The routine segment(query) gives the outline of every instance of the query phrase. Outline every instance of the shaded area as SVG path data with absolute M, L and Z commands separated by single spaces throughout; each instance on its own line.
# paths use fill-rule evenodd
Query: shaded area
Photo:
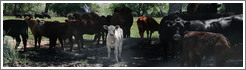
M 74 47 L 73 52 L 69 52 L 69 48 L 68 44 L 65 44 L 64 49 L 66 50 L 64 51 L 60 49 L 60 45 L 58 43 L 57 46 L 56 51 L 48 49 L 49 45 L 48 46 L 49 42 L 48 40 L 43 40 L 42 43 L 41 47 L 38 51 L 34 49 L 34 44 L 29 41 L 27 46 L 29 51 L 25 52 L 21 52 L 22 49 L 19 49 L 20 57 L 23 58 L 27 58 L 36 63 L 34 65 L 17 63 L 16 66 L 23 66 L 27 67 L 31 66 L 40 67 L 178 67 L 180 66 L 179 61 L 180 63 L 179 58 L 170 59 L 165 59 L 161 57 L 161 53 L 164 52 L 159 49 L 159 40 L 157 39 L 152 39 L 152 41 L 145 39 L 134 38 L 124 39 L 124 41 L 122 53 L 122 58 L 120 62 L 116 64 L 113 51 L 111 54 L 111 58 L 107 60 L 107 50 L 106 46 L 102 45 L 98 47 L 96 47 L 96 42 L 89 40 L 85 40 L 85 44 L 83 50 L 80 52 L 77 51 L 77 45 L 74 45 Z M 202 66 L 205 67 L 210 67 L 215 66 L 215 59 L 212 57 L 204 57 L 202 61 Z M 238 67 L 243 66 L 243 61 L 241 60 L 228 60 L 226 66 L 229 67 Z M 11 41 L 11 43 L 13 42 L 15 41 Z

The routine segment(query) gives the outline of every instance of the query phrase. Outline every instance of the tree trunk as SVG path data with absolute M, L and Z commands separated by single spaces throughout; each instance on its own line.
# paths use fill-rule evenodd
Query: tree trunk
M 51 3 L 46 3 L 45 9 L 44 13 L 48 13 L 48 10 Z
M 243 12 L 243 4 L 241 3 L 226 3 L 224 4 L 225 6 L 225 12 L 229 12 L 237 14 L 242 14 Z
M 182 3 L 169 3 L 169 8 L 168 15 L 175 13 L 179 13 L 182 12 Z
M 14 14 L 17 13 L 17 3 L 13 4 L 15 5 L 14 8 Z
M 21 13 L 21 12 L 23 8 L 22 8 L 24 4 L 22 3 L 20 3 L 19 6 L 18 12 Z
M 161 5 L 158 5 L 158 7 L 160 10 L 161 17 L 162 16 L 164 16 L 164 14 L 162 10 Z

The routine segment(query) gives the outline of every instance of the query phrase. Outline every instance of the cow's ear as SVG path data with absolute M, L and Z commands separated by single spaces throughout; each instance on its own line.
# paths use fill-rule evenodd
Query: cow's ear
M 108 30 L 108 26 L 106 25 L 105 25 L 102 27 L 106 30 Z
M 120 26 L 118 25 L 116 25 L 116 29 L 120 28 Z

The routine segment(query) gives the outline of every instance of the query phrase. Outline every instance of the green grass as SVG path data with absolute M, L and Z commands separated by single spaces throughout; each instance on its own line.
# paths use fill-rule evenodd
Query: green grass
M 131 38 L 140 38 L 140 36 L 138 32 L 138 29 L 136 21 L 137 21 L 138 17 L 134 17 L 134 21 L 132 26 L 131 29 Z M 63 22 L 68 18 L 62 17 L 53 17 L 50 19 L 42 19 L 36 18 L 40 20 L 51 21 L 59 21 Z M 83 36 L 84 38 L 85 39 L 93 40 L 94 39 L 94 35 L 90 35 L 86 34 Z M 5 16 L 3 17 L 4 21 L 6 19 L 25 19 L 23 18 L 16 18 L 13 16 Z M 34 40 L 34 38 L 29 28 L 28 35 L 29 33 L 29 38 L 27 39 L 31 40 Z M 159 38 L 158 33 L 157 31 L 152 34 L 152 38 Z M 159 24 L 160 22 L 162 18 L 163 17 L 153 17 Z M 147 33 L 145 31 L 144 35 L 145 39 L 147 37 Z M 42 39 L 48 39 L 46 37 L 42 37 Z

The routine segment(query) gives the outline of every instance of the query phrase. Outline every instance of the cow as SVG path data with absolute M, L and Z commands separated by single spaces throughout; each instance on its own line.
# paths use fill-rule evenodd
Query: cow
M 187 66 L 196 66 L 200 67 L 201 66 L 201 62 L 202 58 L 206 55 L 207 56 L 211 55 L 215 57 L 216 62 L 216 66 L 222 67 L 220 66 L 225 66 L 226 60 L 228 60 L 228 59 L 232 52 L 232 49 L 230 43 L 227 38 L 223 35 L 219 33 L 206 32 L 202 31 L 189 31 L 184 35 L 183 42 L 183 49 L 182 53 L 181 66 L 185 66 L 184 65 L 187 60 Z
M 38 47 L 39 49 L 40 47 L 40 45 L 42 36 L 44 36 L 45 35 L 42 29 L 43 23 L 39 23 L 38 21 L 40 20 L 33 20 L 33 19 L 29 17 L 25 17 L 25 20 L 28 25 L 28 26 L 30 29 L 34 37 L 35 45 L 36 50 L 37 48 L 37 42 L 39 44 Z
M 106 17 L 104 16 L 100 16 L 96 21 L 96 23 L 103 25 L 109 25 L 109 24 Z M 107 35 L 107 31 L 104 29 L 100 31 L 103 31 L 101 33 L 102 35 L 101 36 L 103 40 L 104 45 L 106 43 L 106 39 L 105 35 L 106 37 L 105 32 Z M 96 35 L 94 38 L 94 42 L 95 41 L 98 39 L 96 38 L 100 38 Z
M 110 58 L 111 48 L 114 48 L 114 52 L 116 61 L 118 63 L 119 62 L 118 58 L 122 59 L 121 58 L 122 49 L 123 41 L 123 29 L 121 29 L 119 25 L 114 26 L 112 25 L 108 26 L 106 25 L 102 26 L 104 27 L 104 29 L 108 30 L 107 39 L 106 37 L 106 42 L 108 54 L 108 60 Z
M 13 15 L 17 18 L 22 18 L 22 14 L 20 13 L 16 13 Z
M 75 16 L 74 18 L 73 13 L 69 13 L 68 12 L 67 17 L 69 21 L 74 21 L 75 20 Z
M 185 31 L 206 31 L 211 32 L 220 33 L 226 36 L 233 45 L 235 45 L 237 43 L 243 42 L 242 40 L 243 36 L 242 35 L 243 29 L 242 25 L 243 27 L 242 17 L 243 19 L 242 14 L 238 14 L 240 15 L 236 15 L 225 17 L 223 17 L 215 19 L 203 20 L 199 20 L 187 21 L 183 20 L 180 18 L 178 18 L 182 20 L 175 21 L 176 23 L 179 22 L 179 24 L 183 24 L 184 26 L 179 28 L 183 28 L 184 29 L 179 31 L 181 31 L 181 33 Z M 175 35 L 184 36 L 181 34 L 177 33 L 175 34 L 174 33 L 174 38 L 183 38 L 181 37 L 177 37 L 177 36 L 175 37 Z
M 216 16 L 217 15 L 211 15 L 211 17 L 206 17 L 205 15 L 203 19 L 202 16 L 197 17 L 195 15 L 188 15 L 185 13 L 177 13 L 167 16 L 163 17 L 162 21 L 161 19 L 159 34 L 160 38 L 161 46 L 165 46 L 162 49 L 167 51 L 168 48 L 174 48 L 176 47 L 171 47 L 173 43 L 174 45 L 178 44 L 174 42 L 181 40 L 184 34 L 182 33 L 185 31 L 207 31 L 211 32 L 220 33 L 224 34 L 230 41 L 233 44 L 240 42 L 242 42 L 242 20 L 242 14 L 236 15 L 225 14 L 221 15 L 220 14 Z M 164 55 L 167 55 L 166 52 L 164 52 Z M 195 17 L 197 18 L 196 20 Z M 177 40 L 174 40 L 175 39 Z
M 117 7 L 114 9 L 114 13 L 111 19 L 111 24 L 114 25 L 118 25 L 122 28 L 124 32 L 123 31 L 124 38 L 130 38 L 130 30 L 133 23 L 133 17 L 131 13 L 132 12 L 131 9 L 130 9 L 124 5 L 123 5 L 119 7 Z
M 24 51 L 26 51 L 26 48 L 28 36 L 28 24 L 23 20 L 15 20 L 9 19 L 11 20 L 4 20 L 3 23 L 3 31 L 5 32 L 4 35 L 8 35 L 14 38 L 15 40 L 16 38 L 16 43 L 15 47 L 16 49 L 19 45 L 21 41 L 20 37 L 21 35 L 24 47 Z
M 27 16 L 31 18 L 33 18 L 33 16 L 32 15 L 28 13 L 25 13 L 23 14 L 25 19 Z
M 59 40 L 62 48 L 64 51 L 63 44 L 63 39 L 64 41 L 67 37 L 69 40 L 69 42 L 73 41 L 72 40 L 72 34 L 70 29 L 73 28 L 69 26 L 72 26 L 66 22 L 52 21 L 38 21 L 39 24 L 42 24 L 42 27 L 41 28 L 44 33 L 44 36 L 48 37 L 50 41 L 50 45 L 49 49 L 55 49 L 57 39 Z M 70 42 L 70 47 L 72 47 L 72 43 L 71 44 Z
M 138 28 L 140 36 L 142 39 L 144 36 L 144 32 L 147 31 L 147 38 L 151 38 L 152 34 L 154 31 L 158 31 L 159 29 L 159 25 L 152 17 L 148 17 L 144 16 L 143 17 L 139 17 L 137 21 Z
M 78 50 L 80 50 L 80 47 L 83 46 L 83 36 L 84 34 L 88 34 L 92 35 L 94 34 L 98 37 L 97 40 L 97 47 L 99 44 L 100 38 L 104 30 L 103 27 L 104 23 L 102 23 L 100 22 L 100 18 L 98 14 L 91 12 L 87 13 L 83 13 L 83 14 L 78 13 L 74 13 L 73 16 L 75 17 L 76 21 L 69 21 L 67 22 L 75 25 L 77 26 L 73 27 L 73 33 L 72 31 L 74 38 L 75 36 L 75 40 L 77 41 L 79 48 L 78 46 Z
M 38 17 L 44 19 L 44 15 L 39 13 L 35 13 L 35 19 Z
M 31 31 L 34 36 L 35 46 L 36 49 L 40 48 L 40 44 L 41 42 L 42 36 L 48 37 L 50 40 L 50 49 L 55 48 L 56 39 L 60 39 L 59 40 L 61 44 L 62 50 L 63 48 L 63 42 L 64 38 L 69 38 L 70 42 L 72 38 L 69 37 L 72 37 L 71 33 L 67 33 L 72 31 L 68 28 L 73 28 L 69 26 L 71 26 L 71 25 L 64 22 L 52 21 L 46 21 L 34 20 L 28 17 L 26 17 L 25 20 L 28 24 L 28 28 L 29 27 Z M 38 43 L 38 48 L 37 46 Z M 71 43 L 70 44 L 71 46 Z
M 51 16 L 47 13 L 42 13 L 42 14 L 44 18 L 47 17 L 49 19 L 51 19 Z

